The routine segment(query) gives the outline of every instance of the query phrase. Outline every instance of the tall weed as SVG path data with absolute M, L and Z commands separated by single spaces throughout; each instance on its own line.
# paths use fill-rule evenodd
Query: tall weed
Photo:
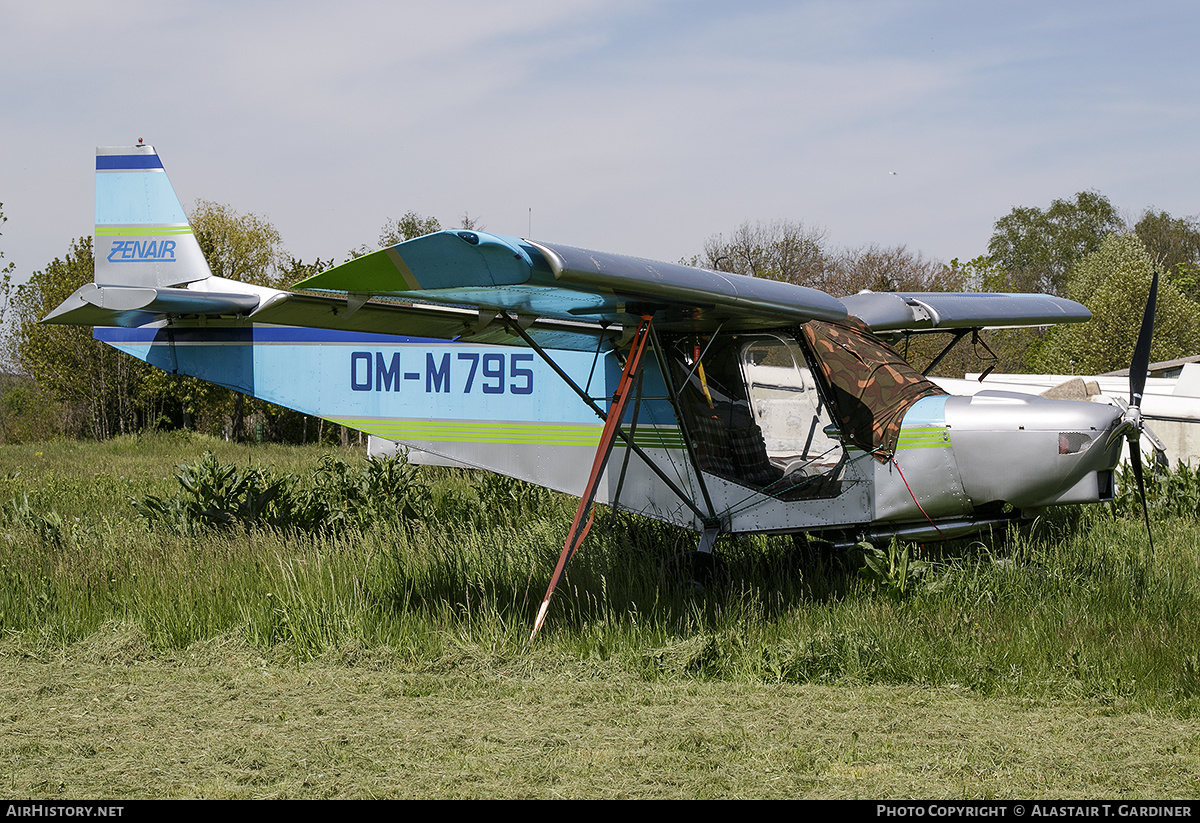
M 142 443 L 29 445 L 0 447 L 0 560 L 0 626 L 8 640 L 43 650 L 86 637 L 108 621 L 138 626 L 151 650 L 173 649 L 231 634 L 275 654 L 304 658 L 346 648 L 369 648 L 436 666 L 449 659 L 517 659 L 527 655 L 528 631 L 565 536 L 575 500 L 533 486 L 479 472 L 370 461 L 358 455 L 149 439 Z M 1191 497 L 1195 475 L 1159 478 L 1151 499 L 1157 551 L 1149 556 L 1139 508 L 1123 497 L 1114 506 L 1054 511 L 1025 529 L 999 532 L 972 542 L 864 546 L 840 560 L 804 557 L 787 537 L 756 536 L 718 541 L 724 572 L 704 591 L 678 586 L 661 572 L 677 554 L 695 549 L 695 535 L 667 525 L 603 508 L 560 588 L 538 645 L 544 650 L 629 668 L 648 678 L 952 686 L 1032 700 L 1077 699 L 1189 713 L 1199 709 L 1200 535 Z M 196 460 L 197 445 L 213 453 Z

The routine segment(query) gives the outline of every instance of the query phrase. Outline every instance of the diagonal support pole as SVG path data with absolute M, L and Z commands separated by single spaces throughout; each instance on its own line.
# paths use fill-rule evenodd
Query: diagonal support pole
M 694 438 L 680 399 L 680 387 L 675 383 L 665 351 L 659 339 L 656 331 L 652 330 L 653 347 L 666 385 L 672 406 L 684 437 L 684 441 L 694 474 L 707 510 L 707 515 L 701 515 L 707 526 L 717 519 L 716 514 L 696 451 Z
M 651 317 L 643 315 L 636 332 L 613 401 L 610 407 L 594 460 L 591 473 L 543 601 L 539 609 L 530 638 L 530 643 L 537 636 L 544 622 L 554 592 L 565 572 L 567 564 L 582 543 L 590 528 L 594 514 L 592 506 L 598 490 L 599 483 L 611 454 L 629 398 L 633 391 L 635 380 L 646 345 L 650 337 Z
M 926 367 L 922 372 L 922 376 L 928 376 L 933 370 L 950 352 L 963 338 L 966 334 L 974 332 L 977 333 L 979 329 L 958 329 L 952 333 L 952 338 L 943 349 Z

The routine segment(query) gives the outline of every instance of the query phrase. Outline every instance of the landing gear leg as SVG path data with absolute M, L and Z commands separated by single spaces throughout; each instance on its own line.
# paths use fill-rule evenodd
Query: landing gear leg
M 683 552 L 668 559 L 663 565 L 663 577 L 667 582 L 691 589 L 693 593 L 700 594 L 719 585 L 728 578 L 725 562 L 713 552 L 719 529 L 715 527 L 710 527 L 702 533 L 697 550 L 693 552 Z

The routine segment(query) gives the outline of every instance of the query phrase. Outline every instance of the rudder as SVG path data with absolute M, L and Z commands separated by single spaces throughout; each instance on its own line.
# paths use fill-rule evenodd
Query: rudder
M 153 147 L 141 144 L 131 147 L 98 147 L 96 157 L 95 246 L 95 284 L 100 285 L 156 288 L 180 285 L 208 278 L 212 275 L 182 206 Z

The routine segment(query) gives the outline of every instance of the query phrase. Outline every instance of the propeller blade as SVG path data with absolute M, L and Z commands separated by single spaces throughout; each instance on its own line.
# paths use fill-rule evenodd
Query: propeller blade
M 1152 531 L 1149 519 L 1141 457 L 1141 449 L 1137 439 L 1129 438 L 1130 458 L 1141 501 L 1148 538 L 1150 554 L 1152 557 L 1154 552 Z
M 1124 414 L 1121 425 L 1114 430 L 1108 441 L 1110 445 L 1118 433 L 1124 434 L 1129 444 L 1130 461 L 1137 484 L 1148 536 L 1150 554 L 1153 555 L 1153 537 L 1149 519 L 1141 457 L 1140 436 L 1144 425 L 1140 409 L 1148 373 L 1156 307 L 1158 283 L 1158 271 L 1154 272 L 1153 277 L 1129 371 L 1130 393 L 1129 407 Z
M 1152 341 L 1158 283 L 1158 274 L 1155 270 L 1129 372 L 1130 384 L 1130 406 L 1140 407 L 1148 372 L 1151 345 Z

